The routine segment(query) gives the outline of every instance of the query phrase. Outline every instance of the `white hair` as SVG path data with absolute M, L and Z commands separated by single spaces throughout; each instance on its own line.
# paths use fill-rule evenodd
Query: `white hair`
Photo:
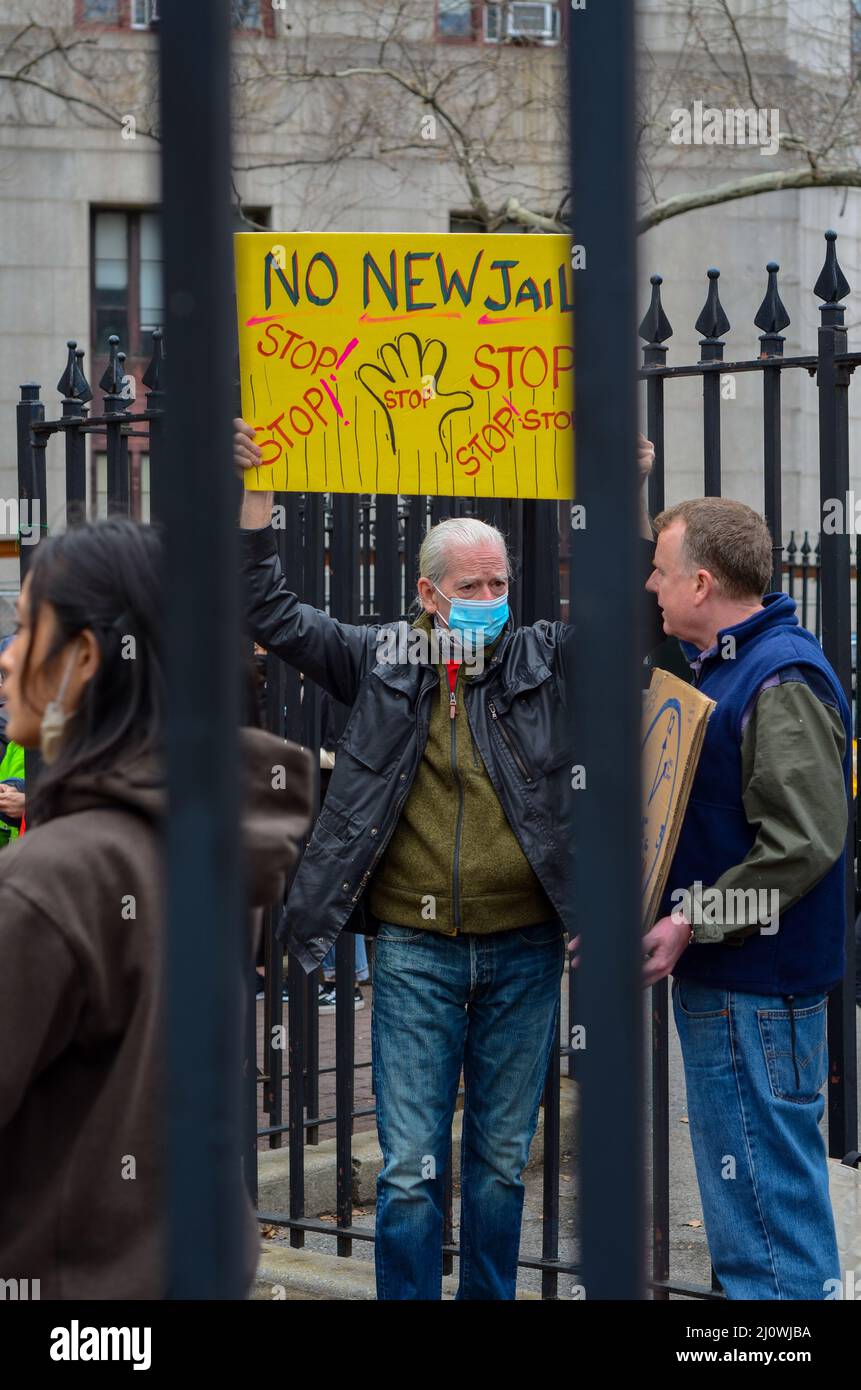
M 421 546 L 419 556 L 419 575 L 438 585 L 448 571 L 452 548 L 492 543 L 499 548 L 504 559 L 507 573 L 511 575 L 511 565 L 505 538 L 499 529 L 474 517 L 448 518 L 436 524 L 427 531 Z

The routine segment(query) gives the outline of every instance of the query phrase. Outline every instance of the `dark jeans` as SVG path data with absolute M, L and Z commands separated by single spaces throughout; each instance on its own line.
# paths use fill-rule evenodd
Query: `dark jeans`
M 445 936 L 431 931 L 381 923 L 376 940 L 372 1028 L 373 1065 L 378 1131 L 384 1162 L 377 1184 L 375 1259 L 379 1300 L 441 1298 L 444 1183 L 450 1135 L 461 1069 L 465 1084 L 461 1153 L 460 1299 L 514 1300 L 524 1191 L 521 1175 L 535 1130 L 551 1048 L 558 1044 L 560 983 L 565 951 L 561 925 L 551 922 L 487 935 Z

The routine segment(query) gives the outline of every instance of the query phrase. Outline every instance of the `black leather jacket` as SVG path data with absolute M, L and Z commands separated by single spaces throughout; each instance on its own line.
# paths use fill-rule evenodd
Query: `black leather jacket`
M 319 964 L 344 927 L 373 934 L 377 929 L 365 902 L 365 890 L 393 832 L 422 757 L 428 733 L 432 691 L 438 689 L 439 673 L 433 665 L 378 663 L 377 636 L 399 624 L 357 626 L 341 622 L 302 602 L 286 588 L 271 528 L 240 531 L 247 623 L 253 638 L 353 710 L 337 748 L 329 789 L 290 892 L 279 935 L 309 973 Z M 571 785 L 570 713 L 565 700 L 562 653 L 565 624 L 543 620 L 515 630 L 510 619 L 485 670 L 465 684 L 464 703 L 474 739 L 508 820 L 528 860 L 567 929 L 571 929 L 570 882 L 570 833 L 565 809 Z

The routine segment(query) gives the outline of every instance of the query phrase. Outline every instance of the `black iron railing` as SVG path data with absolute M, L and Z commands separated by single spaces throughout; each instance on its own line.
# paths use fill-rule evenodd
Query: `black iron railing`
M 568 544 L 565 509 L 556 503 L 336 494 L 279 494 L 276 498 L 275 531 L 288 584 L 309 601 L 347 622 L 364 623 L 406 614 L 414 591 L 419 545 L 427 526 L 446 516 L 474 513 L 499 526 L 508 537 L 515 570 L 511 604 L 517 623 L 567 612 Z M 289 961 L 285 1048 L 271 1045 L 274 1029 L 285 1025 L 282 954 L 273 941 L 277 904 L 266 922 L 265 1044 L 255 1067 L 265 1121 L 259 1129 L 248 1116 L 246 1169 L 252 1177 L 259 1143 L 290 1148 L 290 1210 L 260 1215 L 263 1221 L 289 1229 L 292 1243 L 301 1245 L 307 1230 L 334 1236 L 339 1254 L 349 1254 L 352 1239 L 372 1240 L 373 1231 L 353 1225 L 351 1157 L 354 1124 L 373 1113 L 373 1106 L 355 1104 L 355 1077 L 370 1066 L 368 1057 L 356 1057 L 353 999 L 354 937 L 343 933 L 336 948 L 335 1064 L 321 1067 L 317 980 Z M 780 376 L 784 370 L 801 370 L 817 378 L 823 503 L 848 491 L 848 384 L 861 355 L 847 352 L 839 302 L 826 298 L 817 355 L 783 357 L 780 329 L 789 323 L 777 291 L 777 265 L 769 263 L 767 293 L 754 322 L 761 328 L 762 356 L 725 362 L 723 336 L 730 330 L 718 298 L 718 273 L 710 271 L 707 303 L 697 323 L 704 336 L 700 362 L 670 367 L 665 345 L 672 331 L 662 306 L 660 276 L 652 279 L 652 301 L 642 325 L 648 434 L 656 444 L 657 463 L 650 487 L 650 508 L 659 510 L 664 500 L 664 383 L 696 374 L 703 378 L 704 487 L 720 491 L 720 372 L 761 372 L 763 381 L 763 505 L 775 536 L 781 520 Z M 129 513 L 130 439 L 143 436 L 149 444 L 152 517 L 164 515 L 164 342 L 157 331 L 152 360 L 142 380 L 147 393 L 143 409 L 128 392 L 120 343 L 112 337 L 101 410 L 93 415 L 81 349 L 71 340 L 59 384 L 60 413 L 48 421 L 37 384 L 24 384 L 18 409 L 19 498 L 47 516 L 46 451 L 52 436 L 63 437 L 66 522 L 88 515 L 87 437 L 97 439 L 107 455 L 108 512 Z M 861 609 L 861 587 L 857 583 L 861 538 L 856 536 L 853 566 L 850 534 L 836 535 L 816 524 L 775 545 L 775 584 L 797 599 L 800 621 L 816 634 L 856 701 L 854 634 Z M 660 1298 L 674 1291 L 697 1297 L 714 1296 L 710 1289 L 673 1283 L 670 1277 L 668 1138 L 668 1003 L 666 982 L 653 991 L 653 1287 Z M 544 1207 L 541 1257 L 521 1262 L 541 1270 L 544 1297 L 557 1296 L 559 1274 L 578 1274 L 575 1264 L 560 1259 L 560 1070 L 577 1077 L 578 1055 L 561 1041 L 548 1073 L 544 1101 Z M 830 1004 L 829 1147 L 838 1157 L 857 1147 L 854 993 L 849 982 Z M 265 715 L 268 726 L 318 753 L 321 745 L 321 692 L 279 661 L 269 659 Z M 303 1164 L 307 1147 L 318 1144 L 334 1123 L 338 1180 L 336 1224 L 305 1214 Z M 836 262 L 833 234 L 828 234 L 826 265 L 816 287 L 820 297 L 848 292 Z M 445 1267 L 450 1272 L 457 1249 L 452 1240 L 452 1186 L 449 1172 Z M 321 1111 L 321 1079 L 335 1071 L 335 1105 Z M 575 975 L 568 976 L 568 1019 L 575 1018 Z M 334 736 L 339 735 L 348 711 L 334 707 Z M 20 546 L 22 578 L 35 545 Z M 854 921 L 855 874 L 846 890 Z M 848 956 L 854 962 L 854 939 L 849 935 Z
M 827 230 L 825 262 L 812 293 L 821 300 L 817 353 L 786 358 L 782 331 L 791 321 L 777 289 L 778 264 L 768 262 L 766 294 L 752 322 L 761 330 L 758 356 L 725 361 L 725 338 L 731 327 L 720 301 L 717 269 L 708 270 L 708 294 L 695 327 L 702 335 L 700 360 L 686 365 L 668 365 L 666 344 L 673 331 L 662 304 L 662 276 L 651 276 L 652 300 L 638 331 L 646 343 L 640 377 L 646 384 L 647 430 L 656 447 L 656 465 L 650 483 L 650 507 L 656 512 L 664 507 L 664 385 L 680 378 L 700 376 L 703 390 L 703 494 L 721 495 L 721 376 L 759 372 L 762 380 L 762 460 L 763 510 L 776 544 L 772 588 L 785 588 L 800 599 L 802 621 L 815 632 L 852 705 L 852 615 L 858 601 L 857 586 L 853 605 L 851 539 L 855 532 L 846 515 L 850 501 L 849 474 L 848 390 L 861 352 L 848 352 L 843 302 L 851 291 L 836 258 L 836 233 Z M 781 384 L 784 371 L 806 372 L 816 382 L 819 424 L 819 472 L 823 526 L 814 548 L 806 531 L 800 545 L 791 534 L 785 564 L 782 560 L 781 431 Z M 855 854 L 847 854 L 847 970 L 843 984 L 829 999 L 828 1145 L 831 1156 L 841 1158 L 858 1148 L 856 1026 L 854 996 L 856 883 Z M 677 1292 L 705 1297 L 714 1296 L 714 1290 L 683 1287 L 671 1281 L 669 1231 L 668 984 L 665 980 L 653 988 L 653 1287 L 658 1298 Z M 827 526 L 824 521 L 840 506 L 843 525 Z M 854 816 L 848 842 L 857 855 L 857 820 Z M 857 689 L 854 716 L 858 725 Z

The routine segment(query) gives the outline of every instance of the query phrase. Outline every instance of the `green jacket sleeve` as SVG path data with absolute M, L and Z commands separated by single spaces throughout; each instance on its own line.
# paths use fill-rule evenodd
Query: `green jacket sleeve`
M 842 764 L 847 736 L 838 710 L 825 705 L 802 680 L 792 680 L 761 691 L 742 740 L 742 796 L 746 818 L 756 829 L 755 841 L 746 857 L 719 877 L 709 892 L 707 887 L 690 888 L 690 904 L 694 917 L 694 939 L 701 943 L 739 940 L 756 931 L 777 929 L 779 914 L 787 911 L 820 881 L 844 850 L 848 811 Z

